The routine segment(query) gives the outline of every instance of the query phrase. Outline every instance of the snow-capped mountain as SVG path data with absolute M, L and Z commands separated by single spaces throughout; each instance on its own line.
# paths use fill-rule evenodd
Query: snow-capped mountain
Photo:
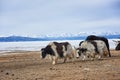
M 77 33 L 64 33 L 58 34 L 54 34 L 40 35 L 36 36 L 36 38 L 41 38 L 50 37 L 54 38 L 53 37 L 55 38 L 62 37 L 85 37 L 89 35 L 93 35 L 104 36 L 116 35 L 120 35 L 120 32 L 81 32 Z
M 29 37 L 31 36 L 27 37 L 29 36 L 25 37 L 27 36 L 12 36 L 2 37 L 4 36 L 0 37 L 0 42 L 4 42 L 19 41 L 41 41 L 56 40 L 79 40 L 84 39 L 89 35 L 95 35 L 107 37 L 109 39 L 114 39 L 112 38 L 118 39 L 119 38 L 120 40 L 120 32 L 81 32 L 77 33 L 69 33 L 55 34 L 41 35 L 33 36 Z

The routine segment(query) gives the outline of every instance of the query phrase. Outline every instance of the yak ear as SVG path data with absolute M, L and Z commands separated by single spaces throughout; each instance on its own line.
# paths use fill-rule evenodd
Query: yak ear
M 45 49 L 46 48 L 41 48 L 41 51 L 44 51 Z

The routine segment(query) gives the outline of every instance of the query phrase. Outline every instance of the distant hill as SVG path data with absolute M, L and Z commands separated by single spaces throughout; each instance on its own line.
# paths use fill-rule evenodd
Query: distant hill
M 25 41 L 43 41 L 56 40 L 82 40 L 83 38 L 83 40 L 89 35 L 78 34 L 70 35 L 66 34 L 68 35 L 60 36 L 51 36 L 37 37 L 36 38 L 30 37 L 16 36 L 0 37 L 0 42 L 12 42 Z M 109 39 L 114 39 L 112 38 L 116 39 L 120 39 L 120 34 L 114 34 L 110 33 L 112 34 L 101 34 L 98 36 L 103 36 Z
M 86 38 L 82 36 L 82 37 L 77 36 L 77 37 L 72 36 L 74 37 L 45 37 L 35 38 L 29 37 L 15 36 L 10 36 L 8 37 L 0 37 L 0 42 L 12 42 L 25 41 L 43 41 L 56 40 L 77 40 Z
M 36 38 L 27 37 L 15 36 L 10 36 L 8 37 L 0 37 L 0 42 L 11 42 L 24 41 L 42 41 L 46 39 Z

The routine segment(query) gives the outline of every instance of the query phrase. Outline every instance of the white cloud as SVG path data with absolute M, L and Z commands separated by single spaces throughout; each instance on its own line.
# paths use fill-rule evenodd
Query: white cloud
M 63 32 L 67 33 L 74 32 L 79 32 L 85 30 L 90 27 L 95 29 L 93 30 L 97 30 L 99 27 L 119 26 L 120 24 L 120 16 L 115 13 L 113 8 L 111 8 L 113 3 L 119 0 L 49 0 L 51 1 L 47 0 L 14 0 L 8 1 L 10 0 L 2 0 L 2 9 L 3 9 L 0 14 L 0 29 L 2 26 L 2 30 L 0 30 L 0 34 L 1 32 L 2 34 L 8 32 L 8 34 L 12 32 L 18 34 L 40 34 L 59 33 Z M 59 32 L 58 30 L 59 28 Z M 25 30 L 22 30 L 23 29 Z

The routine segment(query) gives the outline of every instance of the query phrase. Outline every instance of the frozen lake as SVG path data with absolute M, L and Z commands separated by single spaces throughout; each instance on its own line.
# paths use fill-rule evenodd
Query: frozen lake
M 53 42 L 51 41 L 27 41 L 25 42 L 0 42 L 0 53 L 2 53 L 6 51 L 22 50 L 29 51 L 38 51 L 42 48 L 46 46 L 48 43 Z M 65 42 L 66 41 L 72 44 L 72 46 L 78 47 L 79 43 L 83 40 L 61 40 L 57 42 Z M 114 42 L 111 40 L 119 40 L 117 39 L 109 39 L 110 49 L 115 49 L 115 45 L 116 46 Z

